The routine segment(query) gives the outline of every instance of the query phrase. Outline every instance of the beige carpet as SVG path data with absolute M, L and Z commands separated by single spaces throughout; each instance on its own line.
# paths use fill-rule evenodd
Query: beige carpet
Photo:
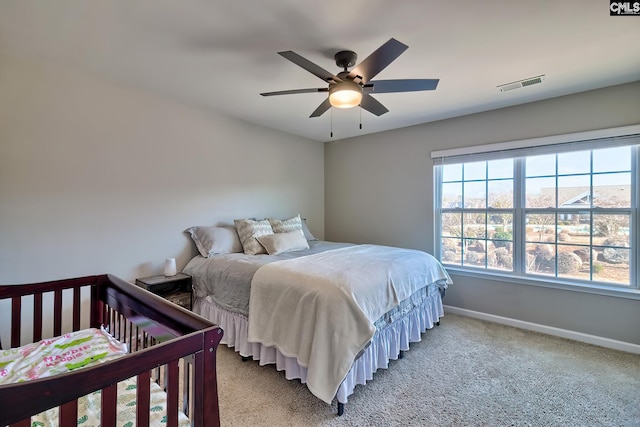
M 221 420 L 224 426 L 640 426 L 640 356 L 549 336 L 455 315 L 447 314 L 439 326 L 425 333 L 422 342 L 414 344 L 403 359 L 392 362 L 390 369 L 378 371 L 374 379 L 365 386 L 358 386 L 345 407 L 345 415 L 337 418 L 335 402 L 330 406 L 317 399 L 297 380 L 289 381 L 272 366 L 260 366 L 254 361 L 242 362 L 237 354 L 225 346 L 219 347 L 218 368 Z

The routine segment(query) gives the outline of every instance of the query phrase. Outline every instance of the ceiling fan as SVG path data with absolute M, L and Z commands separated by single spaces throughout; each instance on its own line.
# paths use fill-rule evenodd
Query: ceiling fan
M 358 106 L 378 116 L 389 112 L 387 108 L 371 96 L 371 93 L 387 93 L 435 90 L 440 79 L 371 80 L 379 73 L 404 52 L 409 46 L 391 38 L 349 72 L 348 67 L 354 67 L 358 55 L 352 51 L 341 51 L 335 54 L 336 65 L 344 70 L 335 75 L 292 51 L 277 52 L 282 56 L 328 83 L 328 87 L 322 88 L 298 89 L 261 93 L 262 96 L 268 96 L 292 94 L 322 92 L 329 92 L 328 96 L 309 117 L 319 117 L 331 107 L 348 108 Z

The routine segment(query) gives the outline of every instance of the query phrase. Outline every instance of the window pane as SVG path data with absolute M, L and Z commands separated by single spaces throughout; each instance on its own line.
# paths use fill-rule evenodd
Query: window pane
M 625 147 L 617 147 L 598 150 L 593 150 L 593 172 L 631 171 L 631 147 L 627 146 Z
M 590 212 L 561 212 L 558 213 L 558 223 L 557 230 L 559 242 L 570 244 L 580 244 L 587 245 L 591 244 Z
M 594 229 L 593 244 L 598 245 L 616 247 L 629 247 L 630 239 L 630 215 L 626 214 L 608 214 L 594 213 L 593 218 Z
M 528 213 L 526 216 L 526 242 L 555 242 L 555 231 L 556 229 L 555 214 L 538 214 Z
M 537 208 L 555 208 L 556 204 L 556 182 L 555 178 L 526 178 L 526 207 Z
M 464 208 L 486 208 L 486 181 L 481 181 L 477 182 L 464 182 Z
M 488 161 L 488 179 L 503 178 L 513 178 L 513 159 L 502 159 L 498 160 Z
M 549 275 L 555 276 L 556 267 L 555 266 L 555 245 L 551 244 L 528 244 L 527 249 L 526 272 L 531 273 Z
M 593 280 L 621 284 L 626 285 L 630 285 L 630 273 L 629 262 L 630 250 L 625 248 L 594 248 L 594 252 L 598 253 L 597 257 L 593 262 L 592 270 L 593 272 Z
M 462 164 L 452 164 L 448 165 L 443 165 L 443 182 L 454 181 L 462 181 Z
M 482 180 L 486 179 L 486 162 L 482 162 L 466 163 L 464 165 L 464 180 Z
M 486 238 L 486 213 L 465 213 L 463 216 L 463 231 L 464 237 L 471 238 Z
M 463 265 L 466 265 L 480 267 L 485 267 L 486 244 L 486 240 L 466 239 L 464 241 L 465 246 L 464 255 Z
M 513 271 L 513 244 L 504 242 L 493 241 L 489 241 L 488 245 L 490 247 L 494 246 L 495 248 L 487 253 L 487 267 L 489 268 L 508 271 Z
M 507 179 L 505 180 L 492 180 L 488 181 L 488 205 L 492 208 L 513 208 L 513 179 Z
M 563 208 L 576 208 L 585 207 L 590 208 L 591 204 L 590 175 L 578 175 L 574 176 L 562 176 L 558 178 L 558 207 Z
M 591 169 L 591 151 L 582 151 L 576 152 L 562 153 L 558 154 L 558 174 L 571 174 L 590 173 Z
M 532 156 L 526 157 L 526 176 L 529 177 L 539 176 L 556 175 L 556 168 L 555 170 L 556 163 L 556 156 L 552 154 L 552 155 Z
M 444 263 L 460 265 L 462 264 L 461 252 L 462 243 L 462 239 L 450 238 L 442 238 L 442 260 Z
M 449 237 L 462 237 L 462 215 L 459 213 L 442 213 L 442 236 Z
M 456 183 L 447 183 L 442 185 L 442 208 L 458 208 L 462 207 L 462 185 L 461 181 Z
M 558 255 L 557 266 L 558 276 L 568 278 L 583 280 L 590 280 L 589 249 L 587 245 L 585 253 L 585 247 L 580 246 L 558 245 Z
M 593 175 L 593 190 L 594 206 L 605 208 L 627 208 L 631 206 L 631 173 L 609 173 L 605 174 Z
M 503 240 L 512 240 L 513 226 L 513 215 L 510 213 L 497 213 L 491 212 L 489 215 L 489 238 Z M 500 235 L 497 233 L 504 233 Z
M 496 214 L 491 212 L 489 219 L 489 227 L 488 234 L 491 239 L 487 244 L 487 262 L 488 268 L 507 270 L 512 271 L 513 267 L 513 215 L 505 213 Z

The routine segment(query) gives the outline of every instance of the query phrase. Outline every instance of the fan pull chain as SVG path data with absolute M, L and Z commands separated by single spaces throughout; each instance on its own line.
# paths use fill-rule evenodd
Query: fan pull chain
M 360 106 L 359 112 L 360 116 L 360 120 L 359 127 L 360 131 L 362 128 L 362 107 Z
M 333 138 L 333 108 L 330 108 L 330 137 Z

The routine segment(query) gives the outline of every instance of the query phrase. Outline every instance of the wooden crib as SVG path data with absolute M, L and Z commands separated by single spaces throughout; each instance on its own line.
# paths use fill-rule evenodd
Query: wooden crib
M 186 416 L 192 426 L 216 426 L 220 425 L 216 373 L 216 351 L 223 334 L 222 329 L 202 318 L 147 291 L 111 275 L 98 275 L 33 284 L 0 286 L 0 319 L 1 323 L 11 322 L 8 343 L 6 335 L 0 341 L 3 351 L 45 338 L 83 329 L 104 327 L 115 339 L 128 344 L 128 353 L 114 360 L 62 374 L 20 383 L 0 385 L 0 426 L 31 426 L 31 416 L 58 406 L 59 426 L 76 426 L 78 422 L 78 399 L 99 390 L 99 419 L 102 426 L 115 426 L 122 402 L 118 402 L 118 383 L 128 379 L 137 383 L 135 403 L 135 419 L 130 420 L 137 426 L 149 426 L 151 411 L 149 400 L 150 388 L 158 389 L 155 381 L 166 395 L 163 425 L 176 427 L 180 418 L 184 423 Z

